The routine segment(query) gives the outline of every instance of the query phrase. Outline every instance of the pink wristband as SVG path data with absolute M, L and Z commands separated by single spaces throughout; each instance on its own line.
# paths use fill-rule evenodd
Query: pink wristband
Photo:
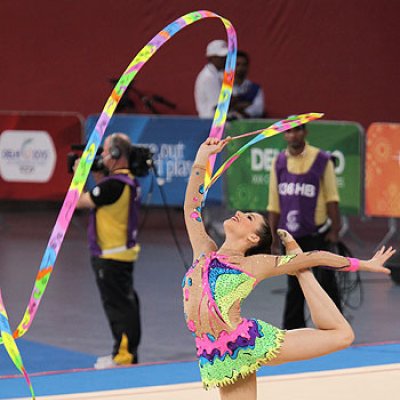
M 346 257 L 349 262 L 350 262 L 350 266 L 346 268 L 346 271 L 353 272 L 355 272 L 359 270 L 360 266 L 360 260 L 356 258 Z

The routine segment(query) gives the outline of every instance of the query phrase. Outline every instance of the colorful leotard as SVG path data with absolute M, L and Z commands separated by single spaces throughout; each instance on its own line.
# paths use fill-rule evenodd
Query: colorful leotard
M 240 304 L 250 293 L 257 283 L 256 278 L 247 272 L 226 262 L 226 256 L 212 253 L 207 256 L 202 256 L 193 264 L 184 277 L 183 284 L 184 307 L 187 326 L 195 337 L 201 377 L 205 388 L 218 387 L 233 383 L 240 377 L 244 377 L 258 370 L 262 366 L 275 357 L 284 339 L 284 331 L 262 321 L 254 319 L 245 319 L 240 316 Z

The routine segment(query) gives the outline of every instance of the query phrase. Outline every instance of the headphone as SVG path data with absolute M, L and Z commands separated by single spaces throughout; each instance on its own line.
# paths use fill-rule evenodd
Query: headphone
M 114 134 L 112 134 L 111 137 L 109 152 L 110 155 L 112 159 L 117 160 L 118 160 L 121 158 L 122 152 L 121 148 L 118 146 L 117 141 L 118 143 L 117 136 Z

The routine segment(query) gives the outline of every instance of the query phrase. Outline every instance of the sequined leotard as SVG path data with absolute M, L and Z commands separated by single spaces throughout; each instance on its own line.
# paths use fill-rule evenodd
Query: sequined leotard
M 203 255 L 196 260 L 186 274 L 183 281 L 184 310 L 187 326 L 195 338 L 201 376 L 203 383 L 206 388 L 217 386 L 218 387 L 235 382 L 240 377 L 244 377 L 254 372 L 274 357 L 279 349 L 284 338 L 284 331 L 262 321 L 254 319 L 245 319 L 240 316 L 240 304 L 250 293 L 257 283 L 256 278 L 247 272 L 240 269 L 236 266 L 229 264 L 226 257 L 213 252 L 207 256 Z

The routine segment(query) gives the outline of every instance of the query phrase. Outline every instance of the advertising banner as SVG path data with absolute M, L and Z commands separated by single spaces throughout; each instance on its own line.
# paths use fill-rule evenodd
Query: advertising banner
M 335 121 L 319 121 L 307 124 L 308 132 L 307 140 L 310 144 L 332 153 L 336 161 L 335 169 L 340 197 L 340 209 L 343 214 L 352 215 L 359 215 L 362 209 L 362 180 L 361 176 L 362 166 L 362 152 L 363 130 L 359 124 L 355 123 Z M 284 133 L 264 140 L 249 148 L 247 152 L 243 153 L 227 171 L 224 183 L 225 196 L 229 208 L 234 209 L 265 211 L 268 203 L 269 177 L 272 162 L 275 156 L 287 146 L 284 140 Z M 267 127 L 277 120 L 240 120 L 231 122 L 227 133 L 233 136 Z M 232 142 L 227 148 L 228 156 L 232 154 L 252 138 L 247 137 Z
M 31 113 L 5 112 L 0 114 L 0 199 L 5 200 L 62 200 L 69 186 L 72 177 L 67 170 L 67 155 L 73 142 L 80 143 L 82 135 L 82 119 L 79 114 L 67 113 Z
M 153 154 L 153 158 L 157 173 L 158 179 L 152 174 L 143 178 L 139 178 L 143 193 L 142 197 L 143 201 L 150 205 L 166 205 L 179 207 L 183 206 L 185 191 L 193 162 L 199 145 L 208 137 L 211 124 L 211 120 L 194 117 L 180 117 L 124 115 L 120 114 L 113 117 L 105 133 L 105 137 L 115 132 L 122 132 L 128 135 L 134 145 L 144 145 L 149 147 Z M 222 203 L 222 182 L 217 182 L 210 190 L 207 197 L 207 202 Z M 90 135 L 98 119 L 98 115 L 93 115 L 88 117 L 86 125 L 86 137 Z M 215 169 L 220 165 L 221 160 L 217 161 Z
M 400 218 L 400 124 L 396 123 L 372 123 L 367 131 L 366 140 L 366 164 L 365 187 L 365 214 L 369 216 Z

